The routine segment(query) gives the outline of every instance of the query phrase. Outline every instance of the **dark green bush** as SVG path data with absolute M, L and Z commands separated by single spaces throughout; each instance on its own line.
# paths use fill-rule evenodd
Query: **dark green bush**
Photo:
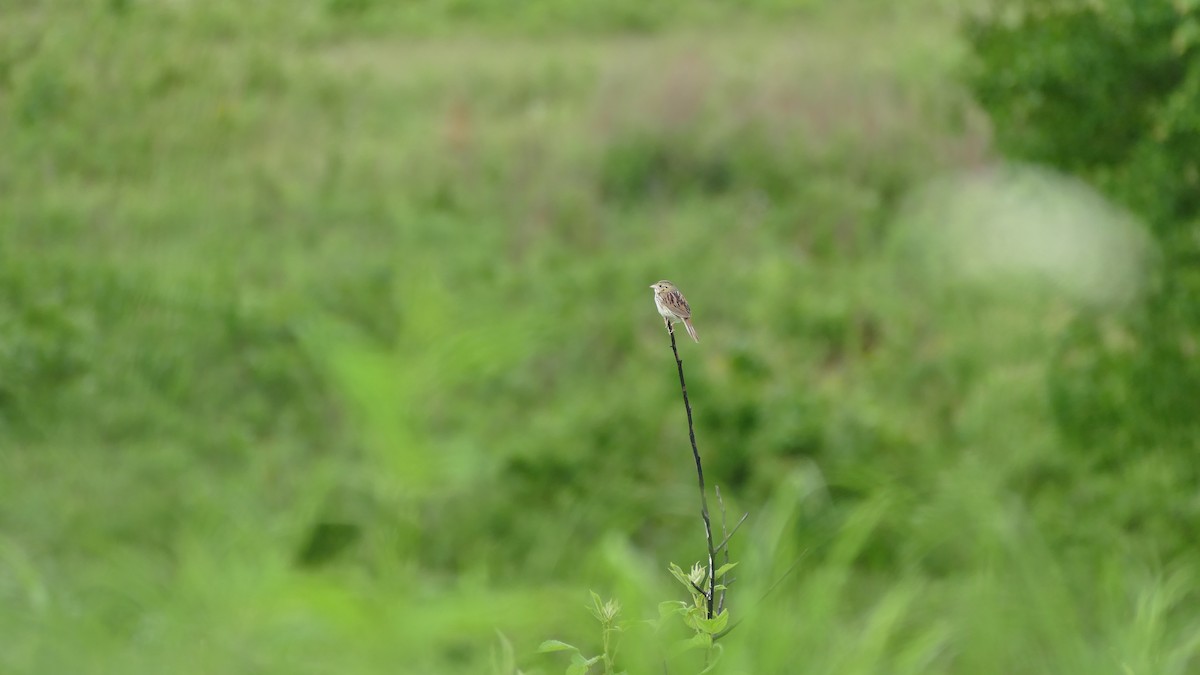
M 1148 543 L 1155 534 L 1167 533 L 1157 541 L 1168 551 L 1188 547 L 1200 525 L 1200 505 L 1177 500 L 1179 494 L 1193 494 L 1200 474 L 1194 461 L 1200 424 L 1196 415 L 1200 310 L 1194 300 L 1200 292 L 1200 276 L 1195 272 L 1200 242 L 1200 3 L 1162 0 L 1072 0 L 1050 3 L 1033 0 L 998 0 L 968 24 L 967 32 L 975 57 L 969 85 L 992 119 L 999 148 L 1012 157 L 1046 163 L 1081 177 L 1141 217 L 1159 246 L 1161 264 L 1154 286 L 1142 303 L 1118 316 L 1079 315 L 1064 336 L 1048 385 L 1060 427 L 1073 446 L 1101 472 L 1084 480 L 1053 481 L 1066 506 L 1113 509 L 1112 527 Z M 1105 475 L 1124 484 L 1121 490 L 1108 492 L 1092 489 Z

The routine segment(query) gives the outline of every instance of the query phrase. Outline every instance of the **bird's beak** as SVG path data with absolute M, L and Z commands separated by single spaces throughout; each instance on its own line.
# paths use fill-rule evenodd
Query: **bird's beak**
M 652 284 L 648 287 L 654 289 L 656 285 Z

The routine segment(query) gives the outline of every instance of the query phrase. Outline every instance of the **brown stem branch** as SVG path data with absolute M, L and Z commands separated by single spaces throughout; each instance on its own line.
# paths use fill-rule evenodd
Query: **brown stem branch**
M 697 447 L 695 436 L 692 411 L 688 397 L 682 364 L 678 352 L 672 323 L 668 319 L 667 326 L 671 341 L 671 347 L 676 361 L 683 399 L 687 416 L 690 440 L 697 472 L 700 495 L 701 509 L 701 514 L 705 529 L 708 559 L 708 570 L 707 589 L 704 593 L 706 600 L 706 610 L 707 618 L 711 619 L 714 615 L 715 575 L 716 568 L 715 563 L 716 554 L 707 502 L 701 457 Z

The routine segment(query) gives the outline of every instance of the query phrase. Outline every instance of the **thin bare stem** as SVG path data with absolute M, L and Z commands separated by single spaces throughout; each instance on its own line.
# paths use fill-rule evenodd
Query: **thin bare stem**
M 666 324 L 670 335 L 671 347 L 676 361 L 683 399 L 687 416 L 690 440 L 697 471 L 701 505 L 701 514 L 705 529 L 708 558 L 708 569 L 707 590 L 703 592 L 706 599 L 706 615 L 710 620 L 714 615 L 715 575 L 715 562 L 716 554 L 707 502 L 701 457 L 696 444 L 692 412 L 687 393 L 682 362 L 679 356 L 672 322 L 667 319 Z
M 714 548 L 718 552 L 722 551 L 735 533 L 746 520 L 750 514 L 744 513 L 743 515 L 731 530 L 724 537 L 721 543 Z M 724 531 L 724 522 L 722 528 Z
M 727 545 L 731 534 L 727 530 L 727 514 L 724 502 L 718 485 L 714 485 L 715 494 L 718 502 L 721 518 L 722 541 L 720 545 L 715 548 L 718 551 L 724 550 L 724 558 L 725 565 L 729 565 L 731 557 Z M 716 609 L 718 616 L 724 607 L 729 580 L 725 580 L 723 583 Z

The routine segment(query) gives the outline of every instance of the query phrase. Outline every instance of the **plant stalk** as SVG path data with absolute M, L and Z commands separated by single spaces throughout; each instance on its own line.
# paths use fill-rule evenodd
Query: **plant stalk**
M 687 416 L 689 435 L 697 473 L 700 494 L 701 514 L 705 529 L 708 559 L 708 569 L 707 588 L 704 592 L 706 603 L 706 615 L 709 620 L 714 617 L 715 573 L 716 550 L 713 539 L 711 521 L 708 509 L 702 464 L 695 437 L 692 411 L 687 393 L 682 362 L 679 356 L 672 322 L 668 320 L 666 322 L 671 342 L 671 347 L 676 361 L 683 399 Z

